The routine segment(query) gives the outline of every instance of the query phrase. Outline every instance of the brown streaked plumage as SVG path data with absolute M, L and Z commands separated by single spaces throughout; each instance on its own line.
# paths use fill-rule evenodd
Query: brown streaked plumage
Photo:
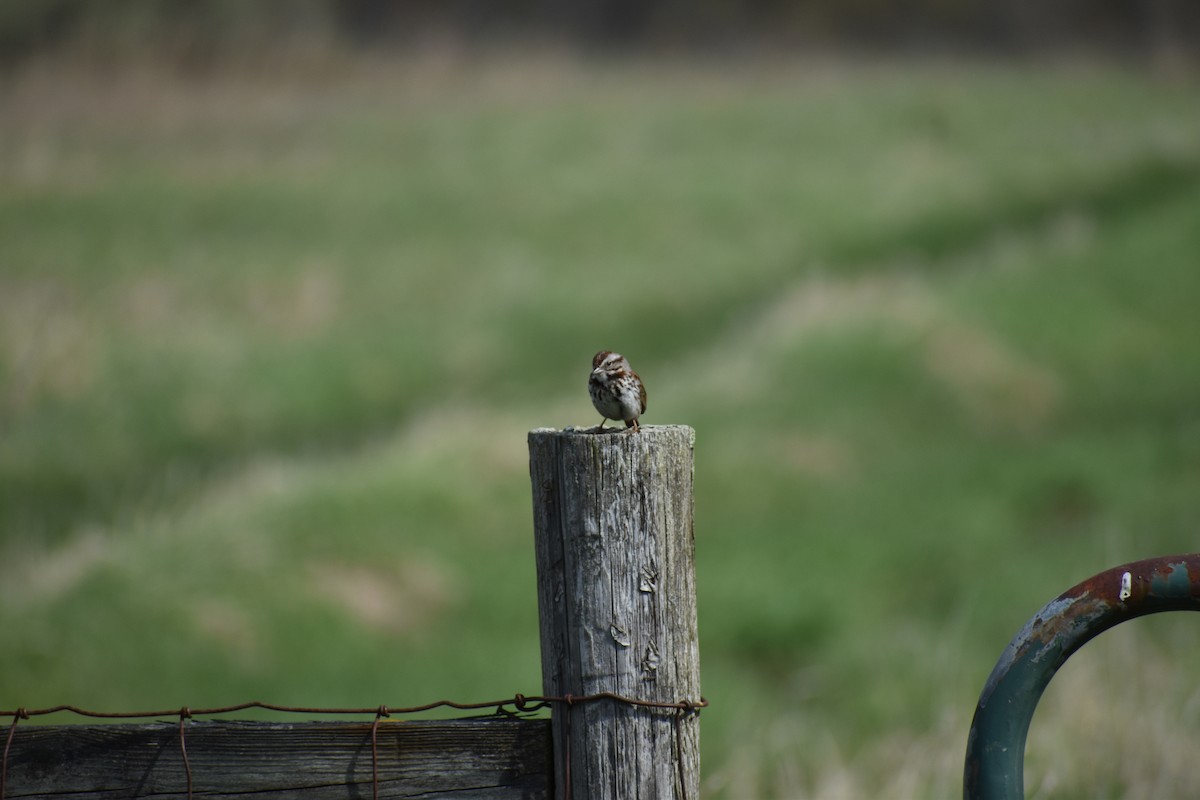
M 594 356 L 588 386 L 593 405 L 603 418 L 595 432 L 605 431 L 604 424 L 608 419 L 625 421 L 627 432 L 639 432 L 638 418 L 646 411 L 647 397 L 645 388 L 638 374 L 634 372 L 626 358 L 617 353 L 609 351 L 600 351 Z

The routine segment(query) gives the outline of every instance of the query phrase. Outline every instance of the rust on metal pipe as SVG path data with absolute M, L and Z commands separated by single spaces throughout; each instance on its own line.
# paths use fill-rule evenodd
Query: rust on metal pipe
M 988 679 L 979 700 L 968 739 L 964 777 L 964 797 L 968 800 L 1017 800 L 1024 797 L 1023 764 L 1026 738 L 1036 705 L 1049 681 L 1067 659 L 1095 636 L 1126 620 L 1159 612 L 1185 610 L 1200 611 L 1200 553 L 1142 560 L 1114 568 L 1090 577 L 1047 604 L 1024 625 L 1005 650 Z

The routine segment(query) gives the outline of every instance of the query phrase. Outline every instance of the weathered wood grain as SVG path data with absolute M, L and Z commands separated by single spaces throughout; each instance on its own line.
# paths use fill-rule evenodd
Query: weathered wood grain
M 186 723 L 186 742 L 195 798 L 298 798 L 302 800 L 372 797 L 371 723 L 321 722 L 289 723 L 190 721 Z M 550 797 L 551 775 L 549 721 L 537 719 L 471 719 L 450 721 L 381 721 L 378 730 L 379 798 L 469 798 L 473 800 L 539 800 Z M 16 730 L 8 760 L 6 800 L 84 795 L 99 798 L 185 798 L 187 787 L 177 721 L 146 724 L 45 726 L 22 723 Z
M 543 690 L 547 695 L 587 695 L 604 692 L 656 702 L 699 701 L 700 693 L 694 575 L 693 492 L 693 430 L 687 426 L 642 426 L 639 434 L 594 434 L 573 430 L 534 429 L 529 435 L 542 650 Z M 565 787 L 564 761 L 569 751 L 573 800 L 696 800 L 699 781 L 698 716 L 604 701 L 556 708 L 554 718 L 556 786 Z

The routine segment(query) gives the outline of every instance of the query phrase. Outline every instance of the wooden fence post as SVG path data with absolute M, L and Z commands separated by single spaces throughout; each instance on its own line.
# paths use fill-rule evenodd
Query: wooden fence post
M 643 426 L 638 434 L 592 434 L 574 430 L 537 429 L 529 433 L 544 693 L 554 696 L 585 696 L 608 692 L 627 698 L 668 703 L 700 701 L 700 692 L 694 574 L 693 496 L 693 429 L 686 426 Z M 699 793 L 698 715 L 677 710 L 635 706 L 614 700 L 556 706 L 553 716 L 556 797 L 574 800 L 697 800 Z

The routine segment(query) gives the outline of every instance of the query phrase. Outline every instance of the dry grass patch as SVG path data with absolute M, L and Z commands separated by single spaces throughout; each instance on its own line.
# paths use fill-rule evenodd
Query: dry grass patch
M 315 593 L 333 604 L 361 625 L 394 635 L 409 633 L 429 624 L 445 610 L 459 593 L 455 586 L 455 580 L 445 566 L 428 559 L 408 559 L 391 565 L 382 566 L 318 563 L 309 563 L 310 583 Z

